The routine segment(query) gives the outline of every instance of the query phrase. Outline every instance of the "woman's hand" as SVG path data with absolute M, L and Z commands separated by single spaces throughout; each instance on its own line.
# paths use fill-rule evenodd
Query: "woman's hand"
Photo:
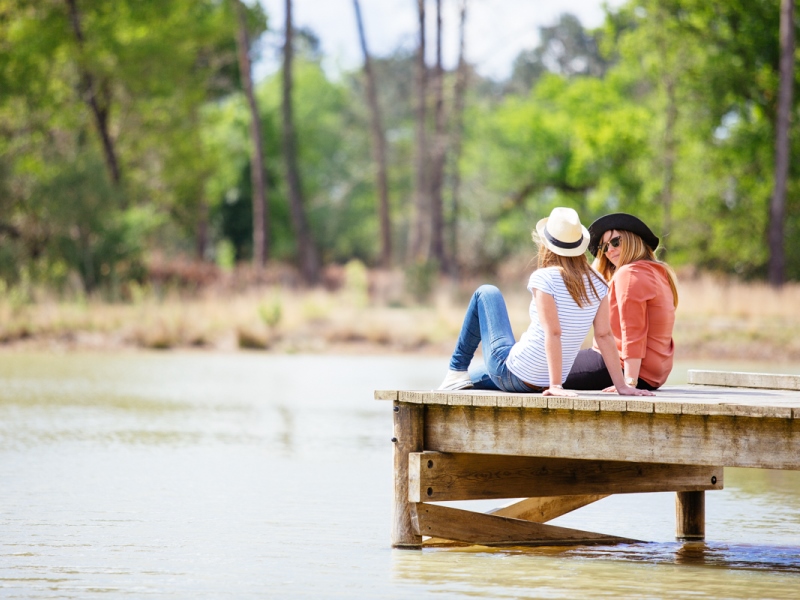
M 655 396 L 654 392 L 647 390 L 632 387 L 626 384 L 627 385 L 608 388 L 604 391 L 615 389 L 619 395 L 634 396 Z
M 552 387 L 545 389 L 542 393 L 543 396 L 575 397 L 579 396 L 576 391 L 570 390 L 566 390 L 560 387 Z

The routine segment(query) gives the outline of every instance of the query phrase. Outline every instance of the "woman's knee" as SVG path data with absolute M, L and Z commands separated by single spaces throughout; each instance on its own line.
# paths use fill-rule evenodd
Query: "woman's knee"
M 489 284 L 483 284 L 476 290 L 475 294 L 483 297 L 495 295 L 501 295 L 500 290 L 496 286 Z

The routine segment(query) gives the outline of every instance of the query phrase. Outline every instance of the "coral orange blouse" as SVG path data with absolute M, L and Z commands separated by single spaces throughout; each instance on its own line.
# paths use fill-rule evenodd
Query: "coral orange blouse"
M 639 377 L 654 387 L 659 387 L 664 384 L 672 369 L 673 364 L 674 344 L 672 335 L 675 318 L 675 311 L 672 293 L 665 268 L 654 262 L 641 260 L 620 267 L 612 278 L 609 290 L 610 322 L 621 359 L 642 359 Z

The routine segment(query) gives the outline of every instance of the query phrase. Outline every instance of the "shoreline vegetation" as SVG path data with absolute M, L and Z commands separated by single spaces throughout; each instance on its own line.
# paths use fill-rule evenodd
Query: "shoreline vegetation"
M 527 325 L 529 296 L 524 288 L 528 270 L 527 264 L 511 264 L 493 278 L 461 277 L 457 282 L 423 270 L 367 270 L 359 261 L 352 261 L 346 265 L 328 268 L 319 287 L 303 289 L 293 269 L 275 266 L 258 272 L 244 266 L 227 272 L 192 271 L 190 266 L 153 279 L 148 285 L 130 284 L 103 297 L 64 292 L 57 293 L 21 284 L 0 290 L 0 350 L 100 351 L 192 349 L 222 351 L 250 350 L 277 353 L 336 353 L 347 354 L 404 353 L 446 355 L 452 351 L 470 295 L 479 284 L 491 281 L 503 290 L 517 338 Z M 800 284 L 788 284 L 778 291 L 762 283 L 746 283 L 707 274 L 679 273 L 680 300 L 674 333 L 677 359 L 734 359 L 788 362 L 800 359 Z

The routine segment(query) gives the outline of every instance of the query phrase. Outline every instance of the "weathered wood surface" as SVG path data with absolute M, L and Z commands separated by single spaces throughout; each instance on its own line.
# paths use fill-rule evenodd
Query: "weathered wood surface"
M 453 453 L 494 454 L 669 464 L 748 467 L 778 469 L 800 469 L 800 419 L 599 411 L 503 408 L 443 405 L 425 405 L 424 450 Z
M 423 539 L 415 532 L 412 521 L 412 506 L 407 502 L 409 481 L 408 468 L 409 454 L 423 450 L 423 408 L 417 405 L 396 403 L 393 408 L 394 420 L 394 450 L 393 454 L 394 468 L 394 498 L 391 540 L 394 547 L 419 547 Z
M 575 495 L 527 498 L 486 512 L 486 514 L 530 521 L 536 523 L 544 523 L 609 496 L 605 494 L 598 494 L 596 495 Z M 444 538 L 432 537 L 423 541 L 423 546 L 429 547 L 455 546 L 469 544 L 465 542 L 456 542 Z
M 655 397 L 629 397 L 599 392 L 581 392 L 579 398 L 547 397 L 537 394 L 513 394 L 502 392 L 468 390 L 456 391 L 415 391 L 381 390 L 375 392 L 375 398 L 381 400 L 389 399 L 412 404 L 513 408 L 531 408 L 596 412 L 646 413 L 678 415 L 761 417 L 765 418 L 800 419 L 800 391 L 779 389 L 755 389 L 697 385 L 667 386 L 657 391 Z
M 551 520 L 602 499 L 608 496 L 608 494 L 597 494 L 595 495 L 574 495 L 526 498 L 511 504 L 488 511 L 487 514 L 531 521 L 538 523 L 544 523 Z
M 568 459 L 455 453 L 421 452 L 409 456 L 409 502 L 418 502 L 558 496 L 570 494 L 604 494 L 723 489 L 723 467 L 577 460 Z
M 776 374 L 733 372 L 702 370 L 689 370 L 688 375 L 689 384 L 734 387 L 770 389 L 800 390 L 800 375 L 786 374 Z
M 689 492 L 678 492 L 676 495 L 676 537 L 680 539 L 696 540 L 705 538 L 705 493 L 702 491 L 691 491 Z
M 518 519 L 479 513 L 431 504 L 413 504 L 413 515 L 417 533 L 426 536 L 433 536 L 450 540 L 490 546 L 517 545 L 549 545 L 604 544 L 637 541 L 632 539 L 542 524 Z

